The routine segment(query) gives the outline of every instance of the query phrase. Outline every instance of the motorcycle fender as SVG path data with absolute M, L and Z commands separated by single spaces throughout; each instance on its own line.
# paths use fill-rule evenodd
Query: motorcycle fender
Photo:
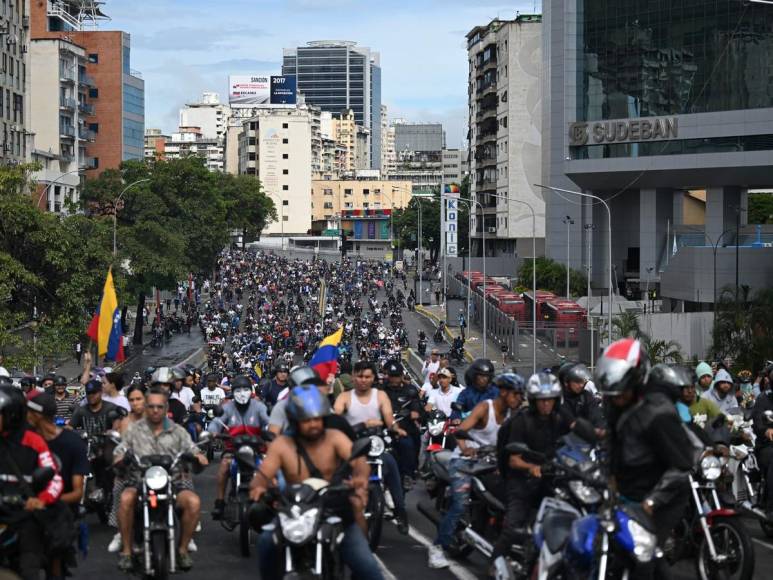
M 706 516 L 707 522 L 709 526 L 713 525 L 713 520 L 716 518 L 734 517 L 738 515 L 738 511 L 737 513 L 736 510 L 727 508 L 720 508 L 722 509 L 711 510 Z

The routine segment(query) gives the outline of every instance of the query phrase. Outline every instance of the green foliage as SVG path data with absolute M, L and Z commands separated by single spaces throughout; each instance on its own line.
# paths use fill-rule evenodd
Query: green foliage
M 753 224 L 773 224 L 773 192 L 760 192 L 758 193 L 750 193 L 748 197 L 748 223 Z
M 547 290 L 562 297 L 566 292 L 566 266 L 549 258 L 539 257 L 536 261 L 536 284 L 538 289 Z M 587 279 L 584 274 L 575 270 L 570 270 L 570 291 L 573 296 L 585 295 L 587 291 Z M 519 285 L 532 289 L 532 260 L 528 259 L 523 262 L 519 271 Z
M 654 339 L 642 331 L 639 320 L 639 315 L 632 312 L 623 312 L 613 318 L 612 323 L 614 339 L 631 338 L 639 339 L 647 352 L 652 364 L 664 363 L 669 364 L 681 364 L 684 360 L 684 356 L 681 350 L 681 346 L 677 341 L 671 340 Z
M 741 286 L 737 300 L 734 287 L 726 287 L 721 293 L 716 305 L 716 320 L 713 330 L 712 356 L 716 358 L 733 360 L 733 369 L 750 369 L 754 372 L 760 371 L 765 361 L 773 359 L 773 343 L 770 338 L 773 334 L 773 289 L 767 288 L 761 290 L 752 296 L 748 286 Z

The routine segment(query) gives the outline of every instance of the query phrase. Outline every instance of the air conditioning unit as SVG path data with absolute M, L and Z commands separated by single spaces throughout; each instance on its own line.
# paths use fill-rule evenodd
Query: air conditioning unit
M 487 229 L 487 233 L 495 233 L 497 232 L 497 228 L 495 227 L 488 227 Z

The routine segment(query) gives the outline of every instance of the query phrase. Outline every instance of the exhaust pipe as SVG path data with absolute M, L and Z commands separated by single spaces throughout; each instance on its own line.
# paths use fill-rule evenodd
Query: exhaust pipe
M 490 543 L 477 533 L 468 525 L 462 532 L 462 539 L 469 545 L 481 553 L 487 558 L 490 558 L 493 552 L 493 547 Z
M 434 506 L 428 506 L 426 500 L 417 502 L 417 510 L 435 525 L 438 526 L 441 520 L 441 516 L 434 508 Z

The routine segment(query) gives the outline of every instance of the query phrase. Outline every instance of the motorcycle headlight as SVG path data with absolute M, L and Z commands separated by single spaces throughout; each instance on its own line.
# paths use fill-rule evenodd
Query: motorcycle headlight
M 700 465 L 702 474 L 705 479 L 709 481 L 717 480 L 721 474 L 722 468 L 720 460 L 714 456 L 706 456 L 701 461 Z
M 371 443 L 369 454 L 370 457 L 377 457 L 383 454 L 385 450 L 385 444 L 384 440 L 380 437 L 375 435 L 370 437 Z
M 428 430 L 431 436 L 439 436 L 443 431 L 446 422 L 432 422 L 428 424 Z
M 152 490 L 157 491 L 166 487 L 169 480 L 168 472 L 162 467 L 158 466 L 151 466 L 145 473 L 144 479 L 147 487 Z
M 638 561 L 643 563 L 650 562 L 653 558 L 655 554 L 657 546 L 657 537 L 633 519 L 629 519 L 627 523 L 627 529 L 633 541 L 633 554 Z
M 301 513 L 293 516 L 279 512 L 279 518 L 283 536 L 290 544 L 301 544 L 308 540 L 315 531 L 315 526 L 319 512 L 319 508 L 313 508 Z
M 570 481 L 568 485 L 574 496 L 581 502 L 586 505 L 591 505 L 599 503 L 601 500 L 601 496 L 598 491 L 581 481 L 575 480 L 577 481 Z

